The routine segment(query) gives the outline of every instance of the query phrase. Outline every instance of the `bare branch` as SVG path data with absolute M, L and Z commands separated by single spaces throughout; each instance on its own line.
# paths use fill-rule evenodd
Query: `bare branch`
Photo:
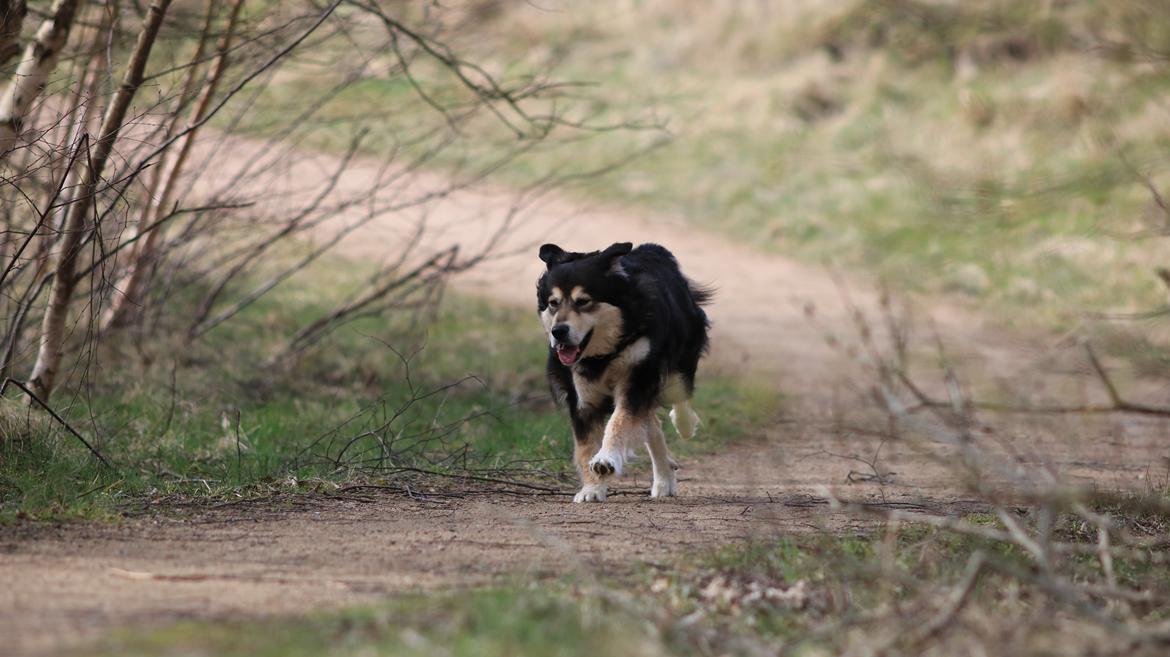
M 131 101 L 141 84 L 145 67 L 170 0 L 156 0 L 151 5 L 126 69 L 122 84 L 106 112 L 92 156 L 88 163 L 85 179 L 73 203 L 69 208 L 58 250 L 58 258 L 48 307 L 44 317 L 39 353 L 28 383 L 39 397 L 47 400 L 53 390 L 63 348 L 64 332 L 70 302 L 75 286 L 75 274 L 80 243 L 85 232 L 86 219 L 92 205 L 97 185 L 112 151 Z
M 89 450 L 91 454 L 104 465 L 112 470 L 116 470 L 110 462 L 87 440 L 66 421 L 51 407 L 24 384 L 12 378 L 5 378 L 0 385 L 0 398 L 3 398 L 8 386 L 12 385 L 20 390 L 28 397 L 30 401 L 44 410 L 59 424 L 63 427 Z
M 150 231 L 136 252 L 123 277 L 115 289 L 122 294 L 116 297 L 103 318 L 100 330 L 123 325 L 130 320 L 133 310 L 140 305 L 147 271 L 157 256 L 159 240 L 165 231 L 159 229 Z M 185 164 L 197 134 L 197 129 L 191 129 L 185 136 L 177 151 L 168 160 L 164 170 L 159 173 L 159 189 L 145 206 L 138 223 L 139 231 L 155 225 L 172 200 Z M 208 111 L 212 99 L 228 66 L 228 55 L 244 0 L 235 0 L 230 9 L 226 24 L 217 47 L 218 55 L 212 66 L 200 95 L 192 110 L 189 124 L 198 125 Z M 214 9 L 214 2 L 209 2 L 207 13 L 209 22 Z M 196 60 L 202 53 L 197 51 Z

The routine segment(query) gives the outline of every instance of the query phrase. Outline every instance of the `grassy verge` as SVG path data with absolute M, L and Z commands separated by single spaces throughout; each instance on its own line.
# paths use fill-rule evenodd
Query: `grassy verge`
M 386 605 L 300 619 L 214 624 L 190 623 L 143 635 L 128 635 L 108 641 L 91 655 L 142 655 L 301 656 L 382 655 L 423 656 L 435 654 L 474 657 L 508 657 L 518 655 L 561 657 L 596 654 L 649 656 L 666 654 L 637 618 L 626 615 L 610 604 L 572 592 L 571 587 L 553 583 L 524 588 L 514 587 L 464 593 L 408 597 Z
M 710 552 L 682 556 L 671 563 L 645 567 L 640 576 L 613 581 L 604 574 L 466 592 L 404 597 L 385 604 L 291 620 L 181 624 L 151 633 L 113 637 L 92 654 L 149 655 L 594 655 L 786 654 L 797 655 L 856 654 L 971 654 L 1062 655 L 1097 649 L 1099 654 L 1158 654 L 1156 645 L 1146 652 L 1085 619 L 1085 600 L 1045 587 L 1025 549 L 912 524 L 843 535 L 814 534 L 732 544 Z M 1158 623 L 1166 619 L 1166 608 L 1158 603 L 1170 572 L 1166 564 L 1122 558 L 1115 563 L 1116 587 L 1147 592 L 1127 605 L 1093 607 L 1102 615 L 1128 622 Z M 1083 555 L 1053 567 L 1069 575 L 1062 585 L 1071 589 L 1101 577 L 1101 565 L 1094 555 Z M 1131 525 L 1151 536 L 1165 526 L 1165 516 L 1132 517 Z M 1061 540 L 1079 540 L 1084 529 L 1059 522 L 1055 531 Z M 975 558 L 990 566 L 969 586 L 964 583 Z M 968 523 L 1003 529 L 994 516 L 970 515 Z M 962 588 L 968 591 L 946 623 L 936 625 Z
M 566 418 L 550 402 L 543 373 L 544 349 L 539 325 L 531 313 L 450 295 L 431 322 L 420 328 L 411 317 L 366 318 L 340 328 L 290 366 L 271 369 L 263 365 L 293 331 L 326 309 L 327 301 L 362 283 L 364 269 L 344 260 L 332 260 L 309 271 L 192 346 L 166 340 L 142 343 L 129 336 L 108 341 L 87 363 L 85 384 L 62 390 L 54 400 L 67 419 L 115 465 L 116 471 L 102 467 L 74 438 L 17 399 L 0 400 L 0 429 L 8 439 L 0 445 L 0 522 L 15 517 L 111 517 L 151 501 L 174 501 L 313 489 L 323 482 L 392 476 L 401 466 L 448 472 L 479 468 L 557 475 L 569 474 L 571 445 Z M 706 411 L 703 438 L 674 446 L 699 452 L 744 436 L 777 412 L 778 399 L 763 390 L 725 378 L 702 384 L 697 402 Z M 394 351 L 409 358 L 408 368 Z
M 954 654 L 1064 655 L 1095 648 L 1103 653 L 1158 654 L 1155 646 L 1140 650 L 1107 628 L 1114 622 L 1162 622 L 1167 610 L 1157 601 L 1165 592 L 1166 565 L 1126 560 L 1117 570 L 1118 586 L 1145 592 L 1150 601 L 1128 608 L 1088 605 L 1078 588 L 1101 577 L 1101 565 L 1094 555 L 1074 557 L 1056 569 L 1067 569 L 1070 578 L 1037 576 L 1036 565 L 1022 547 L 911 525 L 890 525 L 877 534 L 791 538 L 726 547 L 675 572 L 654 577 L 650 590 L 656 593 L 655 600 L 680 618 L 703 617 L 727 640 L 737 636 L 751 636 L 758 645 L 782 646 L 791 654 L 864 654 L 870 651 L 891 655 Z M 1001 527 L 993 517 L 970 516 L 965 519 L 975 524 Z M 972 562 L 986 564 L 977 579 L 969 580 Z M 1086 619 L 1099 610 L 1098 618 L 1099 626 Z M 1067 588 L 1054 591 L 1052 580 Z

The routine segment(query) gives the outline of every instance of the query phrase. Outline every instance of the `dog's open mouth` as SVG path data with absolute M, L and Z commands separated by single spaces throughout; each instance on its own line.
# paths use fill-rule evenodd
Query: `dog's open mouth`
M 587 347 L 594 331 L 590 330 L 579 344 L 573 345 L 561 343 L 556 345 L 555 349 L 560 362 L 565 365 L 571 365 L 579 360 L 583 352 Z
M 562 345 L 557 345 L 556 353 L 561 363 L 565 365 L 571 365 L 577 361 L 581 352 L 581 347 L 574 345 Z

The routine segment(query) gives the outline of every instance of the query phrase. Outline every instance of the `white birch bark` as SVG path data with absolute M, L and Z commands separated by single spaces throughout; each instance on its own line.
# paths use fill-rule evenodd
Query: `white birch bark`
M 57 0 L 51 8 L 51 17 L 42 23 L 34 38 L 26 47 L 12 79 L 0 94 L 0 161 L 6 158 L 13 150 L 21 130 L 23 119 L 47 83 L 49 75 L 53 72 L 60 54 L 67 41 L 76 13 L 82 4 L 82 0 Z
M 102 174 L 126 116 L 130 103 L 143 81 L 146 64 L 171 0 L 156 0 L 149 8 L 119 88 L 108 107 L 89 161 L 89 166 L 72 204 L 68 209 L 56 255 L 56 266 L 48 305 L 43 320 L 37 360 L 29 379 L 30 388 L 43 401 L 47 401 L 54 388 L 62 356 L 70 302 L 77 283 L 76 270 L 82 239 L 87 229 L 87 221 Z

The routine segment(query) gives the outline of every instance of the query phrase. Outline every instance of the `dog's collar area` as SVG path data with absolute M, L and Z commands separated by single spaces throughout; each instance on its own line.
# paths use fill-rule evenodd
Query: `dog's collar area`
M 590 329 L 590 330 L 578 345 L 579 350 L 582 355 L 587 349 L 592 337 L 594 333 L 594 329 Z
M 598 377 L 612 361 L 641 337 L 639 334 L 632 336 L 625 336 L 618 342 L 613 351 L 606 354 L 584 358 L 579 358 L 573 365 L 581 374 L 590 379 Z

